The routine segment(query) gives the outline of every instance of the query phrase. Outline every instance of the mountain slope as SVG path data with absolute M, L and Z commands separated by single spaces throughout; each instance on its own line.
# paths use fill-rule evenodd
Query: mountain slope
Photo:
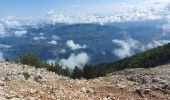
M 117 50 L 125 51 L 123 46 L 127 45 L 131 51 L 130 54 L 125 54 L 125 56 L 135 54 L 142 51 L 168 43 L 169 43 L 170 32 L 163 32 L 165 31 L 162 27 L 168 22 L 163 21 L 149 22 L 153 24 L 149 24 L 145 22 L 141 21 L 139 22 L 134 22 L 133 24 L 126 22 L 118 23 L 111 25 L 107 24 L 105 25 L 95 24 L 89 23 L 91 24 L 63 24 L 59 23 L 54 25 L 49 24 L 41 25 L 37 25 L 37 27 L 28 26 L 24 26 L 17 28 L 9 28 L 5 31 L 7 36 L 3 37 L 0 36 L 0 45 L 7 45 L 9 48 L 1 47 L 0 46 L 0 50 L 3 54 L 4 59 L 6 58 L 13 59 L 25 52 L 32 52 L 42 59 L 46 61 L 52 60 L 58 62 L 63 59 L 67 59 L 73 54 L 78 54 L 84 51 L 88 55 L 90 59 L 87 63 L 92 64 L 105 63 L 115 61 L 121 58 L 120 55 L 116 55 L 114 51 Z M 86 48 L 81 48 L 76 50 L 72 50 L 66 43 L 71 40 L 74 41 L 74 45 L 76 46 L 76 44 L 81 46 L 86 45 Z M 128 40 L 129 38 L 136 42 L 134 43 Z M 117 42 L 112 41 L 122 41 L 121 44 Z M 21 33 L 20 36 L 18 36 L 18 32 Z M 121 25 L 126 25 L 126 28 Z M 127 42 L 123 45 L 122 42 Z M 24 35 L 23 32 L 27 32 Z M 140 48 L 143 47 L 143 49 Z
M 122 70 L 128 68 L 146 68 L 153 67 L 165 64 L 170 62 L 170 44 L 166 44 L 168 45 L 161 46 L 144 52 L 133 56 L 128 58 L 123 59 L 115 62 L 111 63 L 100 64 L 95 66 L 96 68 L 99 72 L 102 71 L 102 73 L 106 74 L 107 73 L 111 73 L 115 71 Z
M 154 68 L 148 70 L 144 69 L 134 69 L 122 71 L 117 73 L 117 75 L 110 75 L 106 77 L 102 77 L 91 80 L 87 80 L 83 79 L 79 80 L 75 80 L 55 74 L 44 69 L 36 69 L 32 67 L 25 65 L 13 64 L 6 62 L 0 62 L 0 100 L 5 100 L 9 99 L 14 100 L 58 100 L 56 99 L 65 100 L 119 100 L 123 100 L 127 99 L 134 100 L 139 100 L 137 99 L 144 100 L 148 99 L 151 100 L 169 100 L 170 94 L 169 95 L 170 88 L 169 81 L 170 69 L 170 65 L 166 65 Z

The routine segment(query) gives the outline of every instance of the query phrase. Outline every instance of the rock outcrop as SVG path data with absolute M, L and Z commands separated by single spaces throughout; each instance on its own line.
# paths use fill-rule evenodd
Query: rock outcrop
M 0 100 L 57 100 L 170 100 L 170 65 L 160 66 L 155 68 L 147 69 L 130 69 L 119 72 L 115 74 L 109 75 L 106 77 L 102 77 L 90 80 L 80 79 L 82 80 L 74 80 L 66 77 L 60 76 L 52 72 L 50 72 L 45 69 L 36 69 L 33 67 L 25 65 L 15 64 L 10 63 L 6 62 L 0 62 Z

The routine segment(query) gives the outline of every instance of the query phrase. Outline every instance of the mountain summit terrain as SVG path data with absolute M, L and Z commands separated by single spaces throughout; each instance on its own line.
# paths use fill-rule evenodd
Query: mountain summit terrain
M 74 80 L 67 77 L 61 76 L 42 68 L 37 68 L 26 65 L 12 63 L 1 61 L 0 64 L 0 100 L 170 100 L 170 64 L 160 66 L 153 68 L 144 69 L 140 68 L 132 69 L 127 69 L 110 74 L 104 77 L 101 77 L 89 80 L 83 79 L 79 79 Z

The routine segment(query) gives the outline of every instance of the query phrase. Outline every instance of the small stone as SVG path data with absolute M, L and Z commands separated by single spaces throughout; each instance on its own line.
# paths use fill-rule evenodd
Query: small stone
M 11 98 L 15 97 L 15 95 L 9 94 L 5 94 L 5 98 L 8 99 L 13 99 Z
M 10 100 L 21 100 L 18 98 L 13 98 Z
M 0 80 L 0 86 L 4 86 L 4 82 Z
M 110 100 L 107 98 L 103 98 L 103 100 Z
M 111 97 L 110 100 L 117 100 L 116 97 Z M 128 100 L 129 100 L 129 99 L 128 98 Z
M 30 93 L 32 94 L 37 92 L 38 91 L 34 89 L 30 89 Z
M 86 93 L 87 91 L 87 90 L 84 86 L 82 89 L 81 87 L 81 92 Z
M 6 98 L 5 97 L 1 97 L 0 95 L 0 100 L 6 100 Z
M 29 96 L 24 99 L 26 100 L 34 100 L 36 99 L 30 96 Z
M 150 94 L 148 93 L 152 90 L 148 89 L 145 89 L 144 92 L 144 94 Z
M 152 83 L 152 81 L 150 77 L 148 76 L 147 76 L 143 78 L 143 83 Z
M 88 89 L 87 89 L 86 93 L 94 93 L 94 90 L 90 88 Z

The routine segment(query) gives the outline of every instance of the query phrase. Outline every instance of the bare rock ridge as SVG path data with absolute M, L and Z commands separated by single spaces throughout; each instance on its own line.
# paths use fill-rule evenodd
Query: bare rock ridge
M 159 66 L 155 68 L 145 69 L 127 69 L 122 71 L 107 75 L 106 77 L 102 77 L 90 80 L 80 79 L 82 80 L 74 80 L 66 77 L 60 76 L 52 72 L 50 72 L 45 69 L 36 69 L 33 67 L 5 62 L 0 62 L 0 100 L 170 100 L 170 65 Z

